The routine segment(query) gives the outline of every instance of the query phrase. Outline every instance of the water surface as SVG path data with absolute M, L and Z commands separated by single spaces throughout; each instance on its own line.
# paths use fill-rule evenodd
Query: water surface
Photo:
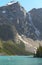
M 0 65 L 42 65 L 42 58 L 34 58 L 31 56 L 0 56 Z

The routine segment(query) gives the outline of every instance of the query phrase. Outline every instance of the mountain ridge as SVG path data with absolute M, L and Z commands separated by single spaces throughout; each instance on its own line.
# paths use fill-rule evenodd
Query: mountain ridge
M 0 7 L 0 39 L 3 39 L 4 41 L 7 41 L 7 40 L 13 40 L 14 42 L 19 43 L 20 41 L 21 40 L 23 43 L 25 38 L 25 42 L 27 42 L 27 39 L 29 41 L 28 43 L 29 43 L 29 45 L 25 45 L 27 48 L 26 49 L 31 52 L 31 48 L 32 50 L 34 52 L 35 49 L 31 47 L 30 45 L 32 45 L 36 48 L 39 46 L 39 42 L 41 43 L 42 42 L 42 14 L 41 13 L 42 13 L 42 10 L 41 9 L 35 9 L 35 8 L 28 12 L 26 12 L 26 10 L 17 2 L 9 5 L 8 4 L 5 6 Z M 37 44 L 36 44 L 36 42 L 34 42 L 38 40 L 39 42 L 37 42 Z M 1 32 L 3 32 L 2 34 Z M 19 39 L 21 37 L 21 39 Z M 37 45 L 37 47 L 35 47 Z M 21 36 L 19 37 L 19 36 Z M 28 38 L 30 38 L 28 39 Z M 29 40 L 30 39 L 30 41 Z M 31 40 L 33 40 L 31 41 Z M 17 34 L 18 34 L 18 35 Z M 30 43 L 29 42 L 30 42 Z M 34 43 L 35 43 L 35 44 Z M 30 49 L 30 50 L 29 49 Z M 34 50 L 33 49 L 34 49 Z

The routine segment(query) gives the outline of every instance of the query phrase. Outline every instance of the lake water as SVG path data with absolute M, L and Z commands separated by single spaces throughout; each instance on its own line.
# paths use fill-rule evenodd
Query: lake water
M 34 58 L 31 56 L 0 56 L 0 65 L 42 65 L 42 58 Z

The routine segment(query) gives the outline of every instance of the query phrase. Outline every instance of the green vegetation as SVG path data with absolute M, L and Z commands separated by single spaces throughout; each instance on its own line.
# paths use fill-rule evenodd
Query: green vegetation
M 0 53 L 5 53 L 7 55 L 26 55 L 31 54 L 25 51 L 25 46 L 23 42 L 21 42 L 18 44 L 17 44 L 10 40 L 8 41 L 4 41 L 0 40 Z
M 42 46 L 40 44 L 39 49 L 38 47 L 35 55 L 33 56 L 36 57 L 40 58 L 38 57 L 42 58 Z
M 15 34 L 17 34 L 17 32 L 14 26 L 12 26 L 9 24 L 4 24 L 0 25 L 0 53 L 8 55 L 27 55 L 32 53 L 27 53 L 29 52 L 25 51 L 25 46 L 23 42 L 21 40 L 19 44 L 18 41 L 16 44 L 15 42 L 15 36 L 16 38 Z

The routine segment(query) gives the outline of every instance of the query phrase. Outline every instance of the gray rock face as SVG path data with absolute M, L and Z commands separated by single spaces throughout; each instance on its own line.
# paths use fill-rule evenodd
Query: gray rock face
M 39 32 L 40 33 L 39 35 L 37 31 L 37 34 L 40 36 L 37 38 L 42 39 L 42 8 L 38 9 L 33 9 L 30 11 L 32 19 L 32 21 L 34 25 Z
M 5 24 L 6 25 L 7 24 L 13 26 L 14 26 L 17 31 L 17 33 L 21 34 L 19 35 L 24 35 L 28 38 L 30 38 L 34 40 L 38 40 L 36 39 L 42 40 L 42 9 L 35 9 L 35 8 L 31 10 L 31 11 L 27 13 L 23 7 L 17 2 L 10 5 L 8 5 L 1 7 L 0 8 L 0 25 Z M 15 34 L 15 31 L 14 32 Z

